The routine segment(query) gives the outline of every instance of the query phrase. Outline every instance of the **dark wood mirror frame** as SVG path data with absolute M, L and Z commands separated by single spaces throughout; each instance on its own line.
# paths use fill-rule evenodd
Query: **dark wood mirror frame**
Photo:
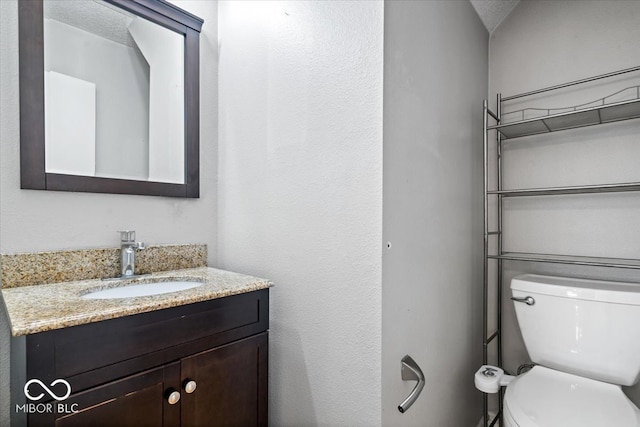
M 143 195 L 195 198 L 199 198 L 199 36 L 203 20 L 163 0 L 109 0 L 105 1 L 178 33 L 184 35 L 185 97 L 185 184 L 180 184 L 47 173 L 45 169 L 44 60 L 43 0 L 19 1 L 19 63 L 20 105 L 20 145 L 21 189 L 27 189 Z

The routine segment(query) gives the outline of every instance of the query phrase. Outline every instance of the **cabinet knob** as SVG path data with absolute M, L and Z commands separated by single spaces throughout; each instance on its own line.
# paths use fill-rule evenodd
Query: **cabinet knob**
M 169 389 L 167 392 L 167 400 L 169 404 L 173 405 L 177 403 L 180 399 L 181 396 L 179 391 L 177 391 L 174 389 Z
M 183 386 L 185 391 L 189 394 L 193 393 L 196 389 L 197 385 L 195 381 L 193 380 L 188 379 L 184 381 Z

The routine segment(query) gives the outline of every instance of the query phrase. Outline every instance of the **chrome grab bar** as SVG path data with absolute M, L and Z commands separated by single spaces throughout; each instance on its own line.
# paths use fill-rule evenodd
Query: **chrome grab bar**
M 521 302 L 531 306 L 535 304 L 535 300 L 533 297 L 529 296 L 523 298 L 515 297 L 511 297 L 511 301 L 512 300 L 516 302 Z
M 399 412 L 402 413 L 409 409 L 419 396 L 425 384 L 425 378 L 423 372 L 414 360 L 409 355 L 405 355 L 401 361 L 401 378 L 405 381 L 417 381 L 416 385 L 409 395 L 398 407 Z

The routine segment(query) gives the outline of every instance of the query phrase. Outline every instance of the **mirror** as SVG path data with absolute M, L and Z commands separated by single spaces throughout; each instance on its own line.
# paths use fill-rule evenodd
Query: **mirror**
M 45 136 L 45 172 L 54 173 L 177 183 L 184 183 L 184 39 L 182 35 L 102 1 L 44 0 Z
M 202 20 L 162 0 L 39 0 L 19 3 L 21 126 L 21 188 L 67 191 L 79 191 L 185 197 L 199 197 L 199 119 L 198 98 L 199 36 Z

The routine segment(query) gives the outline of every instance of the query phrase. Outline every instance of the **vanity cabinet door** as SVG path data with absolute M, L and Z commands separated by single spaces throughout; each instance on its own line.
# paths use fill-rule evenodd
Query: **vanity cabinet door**
M 267 426 L 267 392 L 268 338 L 267 332 L 185 358 L 181 360 L 182 375 L 181 426 L 186 427 L 201 427 L 236 426 L 240 427 Z M 196 389 L 191 393 L 186 393 L 184 386 L 190 381 L 195 381 Z
M 178 427 L 180 422 L 180 404 L 169 404 L 167 397 L 172 388 L 179 392 L 180 366 L 179 361 L 171 364 L 122 379 L 72 395 L 66 401 L 76 403 L 78 412 L 63 415 L 57 414 L 54 423 L 45 423 L 59 427 L 157 427 L 161 426 L 170 427 Z M 45 425 L 37 422 L 30 422 L 30 425 Z

